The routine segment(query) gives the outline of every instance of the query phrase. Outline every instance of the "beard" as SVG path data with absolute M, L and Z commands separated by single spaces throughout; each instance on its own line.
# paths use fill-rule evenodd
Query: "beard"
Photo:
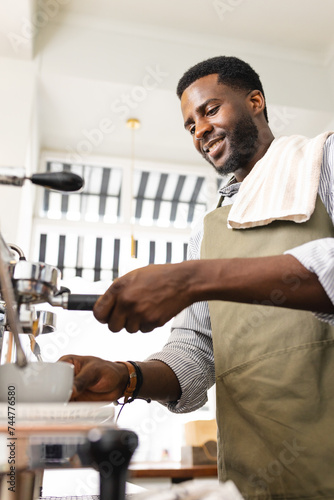
M 219 166 L 214 165 L 212 161 L 206 157 L 207 161 L 212 164 L 218 174 L 224 176 L 234 172 L 238 169 L 247 165 L 254 155 L 257 149 L 258 130 L 253 121 L 249 115 L 244 115 L 238 122 L 233 131 L 226 134 L 225 140 L 228 139 L 230 146 L 230 153 L 223 165 Z

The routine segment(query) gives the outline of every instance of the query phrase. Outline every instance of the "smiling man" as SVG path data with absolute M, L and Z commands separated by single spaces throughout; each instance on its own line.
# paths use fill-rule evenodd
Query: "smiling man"
M 182 91 L 184 83 L 180 81 L 178 93 L 181 99 L 181 108 L 185 120 L 184 125 L 193 137 L 194 145 L 197 150 L 208 162 L 212 164 L 219 174 L 224 175 L 234 172 L 238 181 L 242 181 L 254 165 L 264 154 L 274 138 L 270 130 L 266 119 L 264 95 L 260 90 L 248 91 L 244 89 L 236 89 L 220 83 L 218 74 L 211 74 L 195 81 Z M 248 114 L 251 107 L 256 111 L 252 117 Z
M 333 135 L 328 132 L 311 139 L 298 136 L 275 139 L 269 127 L 264 94 L 258 75 L 248 64 L 236 58 L 222 56 L 204 61 L 189 69 L 181 79 L 177 91 L 181 104 L 184 126 L 190 134 L 197 150 L 220 174 L 234 174 L 221 191 L 217 207 L 200 221 L 189 242 L 189 261 L 177 264 L 155 265 L 134 271 L 115 281 L 94 307 L 94 315 L 112 330 L 149 331 L 175 317 L 170 339 L 162 351 L 143 362 L 111 362 L 91 357 L 69 356 L 62 358 L 75 364 L 76 374 L 73 400 L 114 400 L 120 398 L 150 398 L 163 402 L 173 412 L 191 412 L 206 403 L 208 389 L 216 382 L 219 441 L 219 476 L 221 480 L 232 479 L 246 498 L 334 498 L 334 477 L 331 465 L 334 451 L 333 423 L 334 419 L 334 290 L 333 198 L 334 148 Z

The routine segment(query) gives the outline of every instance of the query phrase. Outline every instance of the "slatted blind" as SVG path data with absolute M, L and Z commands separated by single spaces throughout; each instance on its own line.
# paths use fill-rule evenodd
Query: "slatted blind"
M 134 182 L 135 211 L 134 216 L 136 221 L 145 225 L 172 225 L 182 227 L 190 226 L 195 217 L 206 209 L 206 203 L 203 191 L 204 177 L 172 173 L 149 172 L 141 171 L 135 171 Z
M 120 217 L 120 204 L 122 177 L 123 172 L 120 168 L 114 167 L 110 167 L 70 165 L 65 163 L 53 162 L 48 162 L 46 166 L 47 171 L 56 171 L 62 170 L 71 171 L 83 177 L 86 185 L 81 193 L 63 194 L 51 191 L 45 190 L 42 204 L 39 214 L 42 217 L 53 219 L 64 219 L 73 220 L 114 222 L 118 221 Z
M 38 261 L 56 265 L 61 271 L 64 279 L 79 276 L 92 281 L 105 280 L 113 280 L 119 276 L 122 257 L 127 248 L 122 236 L 112 235 L 112 223 L 122 224 L 121 202 L 122 192 L 122 183 L 126 181 L 122 168 L 117 166 L 74 165 L 58 161 L 47 161 L 46 166 L 47 171 L 67 170 L 76 173 L 85 179 L 85 187 L 81 193 L 63 194 L 45 190 L 38 211 L 39 218 L 43 220 L 59 220 L 59 227 L 53 224 L 51 230 L 45 230 L 45 223 L 38 236 Z M 205 177 L 183 173 L 148 171 L 136 169 L 133 178 L 133 194 L 132 213 L 131 222 L 134 228 L 138 226 L 152 227 L 151 236 L 141 237 L 136 242 L 136 256 L 143 265 L 161 263 L 179 262 L 186 259 L 188 235 L 189 231 L 185 233 L 183 241 L 178 238 L 158 236 L 154 230 L 154 225 L 169 228 L 189 228 L 199 215 L 207 209 L 205 194 Z M 85 222 L 103 222 L 107 223 L 103 234 L 86 234 Z M 73 233 L 65 232 L 61 230 L 61 220 L 73 222 Z
M 122 248 L 121 239 L 108 236 L 99 237 L 59 234 L 54 231 L 48 234 L 40 233 L 38 261 L 53 264 L 61 271 L 63 279 L 69 279 L 75 276 L 82 277 L 90 281 L 108 280 L 112 281 L 119 276 L 120 268 L 120 255 Z M 175 242 L 160 240 L 156 241 L 147 239 L 136 241 L 136 257 L 144 264 L 159 264 L 175 262 L 179 262 L 186 259 L 187 251 L 187 243 L 180 241 Z
M 203 191 L 204 177 L 193 175 L 188 175 L 173 173 L 150 172 L 136 170 L 134 174 L 134 211 L 132 215 L 136 223 L 145 225 L 188 226 L 193 222 L 195 217 L 206 210 L 206 201 Z M 85 181 L 85 187 L 81 193 L 63 194 L 45 190 L 42 205 L 39 212 L 39 216 L 53 219 L 61 219 L 94 221 L 115 222 L 120 220 L 121 212 L 122 169 L 116 167 L 84 166 L 72 165 L 56 162 L 47 162 L 47 171 L 68 170 L 82 176 Z

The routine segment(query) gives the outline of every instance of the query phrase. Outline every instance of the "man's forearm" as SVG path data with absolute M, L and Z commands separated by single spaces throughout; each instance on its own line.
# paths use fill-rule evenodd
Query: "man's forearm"
M 203 300 L 221 300 L 245 303 L 255 303 L 327 313 L 334 313 L 334 307 L 315 274 L 307 270 L 297 259 L 290 255 L 278 255 L 280 256 L 264 257 L 258 258 L 209 260 L 193 261 L 197 268 L 194 278 L 193 294 L 196 301 Z
M 334 313 L 334 307 L 320 283 L 316 274 L 309 271 L 292 255 L 287 254 L 269 257 L 201 260 L 193 260 L 175 264 L 151 265 L 131 272 L 115 280 L 106 292 L 94 305 L 94 315 L 101 323 L 107 323 L 110 331 L 119 331 L 124 328 L 131 333 L 138 331 L 147 332 L 163 325 L 184 309 L 195 302 L 214 300 L 220 300 L 244 303 L 256 303 L 311 311 L 315 312 Z
M 138 397 L 149 398 L 163 402 L 177 401 L 181 396 L 181 390 L 179 382 L 173 370 L 166 364 L 160 361 L 150 360 L 150 361 L 138 363 L 139 364 L 143 374 L 143 383 Z
M 157 360 L 151 360 L 144 362 L 136 362 L 142 371 L 143 377 L 143 383 L 138 395 L 139 398 L 156 400 L 163 402 L 168 402 L 177 401 L 181 396 L 181 390 L 178 379 L 172 369 L 166 364 Z M 128 379 L 127 367 L 124 367 L 124 386 L 126 386 Z

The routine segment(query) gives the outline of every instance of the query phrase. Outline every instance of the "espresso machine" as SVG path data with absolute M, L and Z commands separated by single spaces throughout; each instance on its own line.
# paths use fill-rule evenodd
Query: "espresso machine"
M 69 290 L 59 286 L 60 272 L 56 267 L 42 262 L 31 262 L 27 261 L 21 248 L 13 243 L 7 243 L 0 232 L 0 278 L 1 282 L 0 295 L 0 354 L 2 346 L 3 333 L 10 326 L 10 330 L 14 337 L 16 353 L 16 364 L 25 364 L 23 353 L 18 341 L 17 333 L 25 333 L 36 336 L 54 330 L 55 315 L 49 314 L 45 311 L 35 311 L 35 304 L 47 303 L 51 305 L 71 310 L 91 310 L 98 297 L 97 295 L 71 294 Z M 77 174 L 66 171 L 34 174 L 30 177 L 25 177 L 23 169 L 8 169 L 0 167 L 0 184 L 20 186 L 28 179 L 34 184 L 41 186 L 47 189 L 69 193 L 81 191 L 84 186 L 84 180 Z
M 138 444 L 137 434 L 129 430 L 121 429 L 104 417 L 104 422 L 101 426 L 97 418 L 86 418 L 78 423 L 70 410 L 71 420 L 52 421 L 52 425 L 31 420 L 18 432 L 16 445 L 18 452 L 15 468 L 15 479 L 11 478 L 12 469 L 9 460 L 0 460 L 0 500 L 38 500 L 42 495 L 40 488 L 43 470 L 47 468 L 78 467 L 92 467 L 99 471 L 100 483 L 100 500 L 125 500 L 125 483 L 129 462 Z M 23 334 L 30 335 L 31 347 L 37 363 L 43 361 L 36 339 L 39 335 L 51 333 L 55 330 L 55 314 L 48 311 L 35 311 L 35 305 L 44 303 L 71 310 L 92 310 L 98 295 L 71 294 L 70 290 L 59 286 L 61 272 L 55 267 L 45 263 L 27 261 L 23 252 L 16 244 L 6 242 L 0 232 L 0 355 L 3 348 L 4 335 L 8 333 L 12 341 L 12 346 L 6 345 L 6 362 L 14 362 L 22 369 L 28 362 L 19 338 Z M 70 172 L 58 172 L 35 174 L 28 178 L 21 172 L 0 168 L 0 184 L 22 186 L 26 179 L 45 188 L 69 193 L 79 191 L 83 188 L 84 182 L 80 176 Z M 9 440 L 0 410 L 0 447 Z M 10 488 L 10 479 L 16 484 L 14 490 Z M 94 414 L 94 403 L 84 403 L 92 408 Z M 68 408 L 78 403 L 68 403 Z M 65 418 L 63 411 L 60 419 Z

